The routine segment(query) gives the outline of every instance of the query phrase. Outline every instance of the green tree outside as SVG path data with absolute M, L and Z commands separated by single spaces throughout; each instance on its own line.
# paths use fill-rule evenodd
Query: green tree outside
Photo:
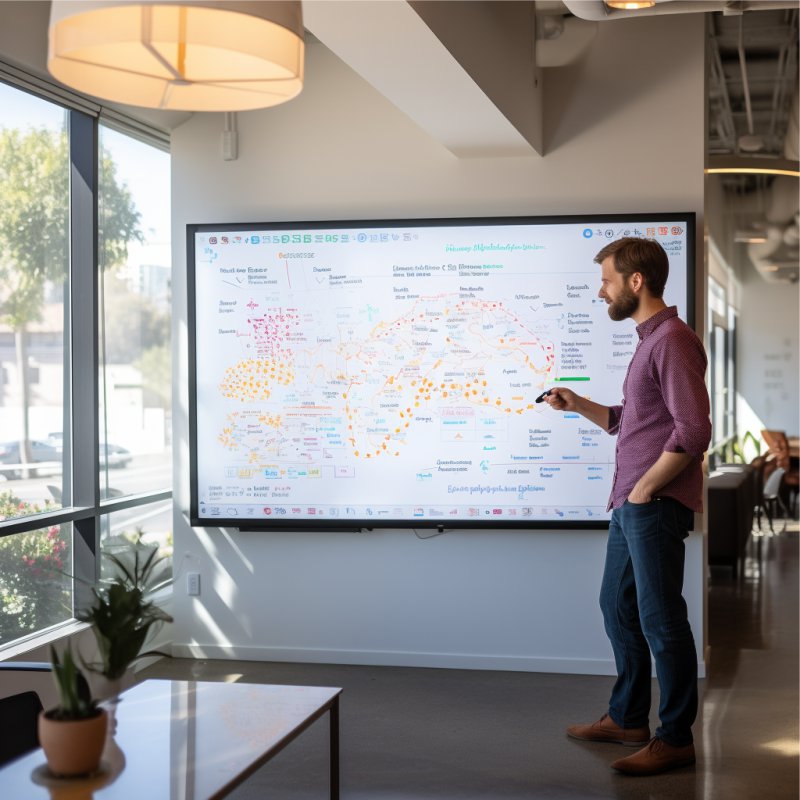
M 104 327 L 104 358 L 108 363 L 129 364 L 152 348 L 163 346 L 170 338 L 171 316 L 144 294 L 131 294 L 122 278 L 112 273 L 106 273 L 103 277 Z
M 28 360 L 27 332 L 30 323 L 41 320 L 47 284 L 66 286 L 69 267 L 69 145 L 66 131 L 56 132 L 42 128 L 23 131 L 16 129 L 0 129 L 0 280 L 0 319 L 11 327 L 15 334 L 16 358 L 22 393 L 21 445 L 20 454 L 22 463 L 30 463 L 29 440 L 30 389 L 27 366 Z M 123 263 L 127 256 L 129 242 L 142 239 L 139 227 L 140 215 L 126 186 L 117 181 L 115 164 L 108 154 L 100 152 L 99 167 L 102 187 L 98 215 L 100 264 L 104 271 Z

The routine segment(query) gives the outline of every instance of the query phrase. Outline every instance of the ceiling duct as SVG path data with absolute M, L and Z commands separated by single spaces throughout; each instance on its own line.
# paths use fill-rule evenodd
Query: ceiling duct
M 609 8 L 603 0 L 564 0 L 564 4 L 571 13 L 585 20 L 600 22 L 632 17 L 639 17 L 672 14 L 719 12 L 726 14 L 740 14 L 747 11 L 755 11 L 789 9 L 796 9 L 798 5 L 796 0 L 752 0 L 748 2 L 726 2 L 722 0 L 715 2 L 705 2 L 701 0 L 657 0 L 655 5 L 647 8 L 628 10 Z
M 566 16 L 562 14 L 545 13 L 538 13 L 536 51 L 536 63 L 538 67 L 546 68 L 564 66 L 575 62 L 586 52 L 597 34 L 597 23 L 584 20 L 574 16 Z M 540 12 L 539 3 L 536 12 Z
M 767 241 L 763 243 L 756 243 L 748 245 L 747 251 L 751 261 L 763 278 L 769 282 L 784 283 L 797 283 L 798 276 L 796 259 L 781 253 L 785 249 L 784 236 L 784 230 L 776 226 L 770 226 L 766 233 Z
M 778 176 L 772 182 L 765 194 L 765 204 L 764 213 L 767 223 L 764 243 L 750 243 L 746 250 L 752 263 L 761 275 L 770 282 L 796 282 L 798 278 L 798 246 L 799 242 L 797 220 L 800 213 L 800 198 L 797 179 Z

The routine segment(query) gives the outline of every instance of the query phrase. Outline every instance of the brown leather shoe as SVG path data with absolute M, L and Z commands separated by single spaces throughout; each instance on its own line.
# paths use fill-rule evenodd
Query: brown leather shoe
M 654 737 L 644 748 L 630 756 L 619 759 L 611 764 L 611 768 L 630 775 L 653 775 L 677 768 L 695 764 L 695 752 L 693 744 L 680 747 L 672 746 L 659 737 Z
M 650 735 L 650 730 L 648 726 L 632 728 L 621 728 L 614 722 L 608 714 L 604 714 L 598 721 L 590 725 L 574 725 L 567 728 L 568 736 L 581 740 L 621 744 L 632 747 L 639 747 L 648 742 Z

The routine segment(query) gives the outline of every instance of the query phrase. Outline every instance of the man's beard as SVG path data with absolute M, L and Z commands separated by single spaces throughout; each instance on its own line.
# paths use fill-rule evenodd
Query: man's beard
M 617 299 L 608 305 L 608 313 L 611 319 L 615 321 L 622 321 L 632 316 L 637 310 L 639 306 L 639 297 L 626 285 L 623 286 Z

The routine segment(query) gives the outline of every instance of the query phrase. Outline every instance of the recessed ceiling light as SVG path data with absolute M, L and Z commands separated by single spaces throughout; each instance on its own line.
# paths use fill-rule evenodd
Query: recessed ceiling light
M 746 134 L 739 137 L 738 144 L 740 149 L 748 153 L 758 152 L 764 148 L 764 140 L 760 135 L 750 134 Z

